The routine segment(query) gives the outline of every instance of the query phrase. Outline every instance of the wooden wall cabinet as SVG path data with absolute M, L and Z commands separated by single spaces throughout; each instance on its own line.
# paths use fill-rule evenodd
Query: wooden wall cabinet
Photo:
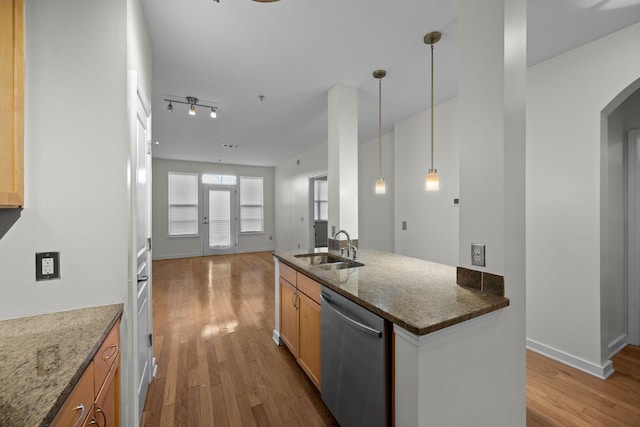
M 22 207 L 24 203 L 24 92 L 24 0 L 7 0 L 0 2 L 0 208 L 13 208 Z
M 320 296 L 321 284 L 280 262 L 280 289 L 281 301 L 280 314 L 281 318 L 280 325 L 280 337 L 294 355 L 302 368 L 317 388 L 321 390 L 321 340 L 320 321 L 321 315 Z
M 120 341 L 119 337 L 120 321 L 118 320 L 104 340 L 96 354 L 69 396 L 51 424 L 51 427 L 62 427 L 91 425 L 101 427 L 120 427 L 120 421 Z

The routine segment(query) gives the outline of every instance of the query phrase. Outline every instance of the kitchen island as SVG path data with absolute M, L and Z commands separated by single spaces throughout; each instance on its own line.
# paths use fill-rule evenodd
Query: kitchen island
M 503 287 L 488 287 L 484 290 L 458 285 L 467 273 L 476 273 L 482 277 L 481 273 L 380 251 L 368 250 L 359 250 L 357 261 L 365 265 L 351 268 L 331 269 L 324 265 L 313 265 L 300 256 L 314 251 L 274 251 L 276 303 L 274 341 L 280 345 L 280 292 L 278 284 L 281 263 L 314 280 L 383 318 L 393 324 L 392 346 L 393 350 L 393 417 L 396 425 L 427 425 L 429 418 L 425 399 L 438 394 L 438 360 L 443 357 L 451 359 L 448 353 L 453 348 L 453 357 L 460 359 L 461 369 L 480 360 L 474 354 L 494 351 L 489 341 L 483 346 L 483 328 L 492 329 L 492 316 L 500 316 L 501 310 L 509 305 L 509 300 L 503 296 Z M 330 252 L 338 257 L 338 252 Z M 429 403 L 437 402 L 436 398 Z

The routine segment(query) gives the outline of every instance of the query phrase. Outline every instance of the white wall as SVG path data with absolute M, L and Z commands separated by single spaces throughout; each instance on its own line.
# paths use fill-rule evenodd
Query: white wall
M 627 218 L 626 211 L 627 169 L 626 171 L 627 154 L 626 143 L 629 129 L 640 128 L 640 90 L 638 90 L 609 115 L 607 122 L 607 162 L 608 166 L 607 193 L 607 227 L 606 238 L 603 242 L 603 250 L 605 254 L 605 261 L 603 267 L 603 275 L 605 279 L 602 284 L 606 291 L 607 317 L 607 334 L 606 338 L 610 353 L 620 348 L 627 341 L 627 323 L 628 319 L 626 269 L 627 264 L 626 239 L 627 233 L 626 222 Z
M 276 248 L 285 250 L 310 247 L 309 200 L 309 179 L 323 175 L 327 175 L 328 167 L 328 144 L 324 143 L 275 167 L 275 224 Z
M 529 68 L 527 78 L 527 227 L 527 338 L 549 349 L 555 349 L 568 356 L 584 360 L 596 370 L 605 368 L 606 360 L 602 356 L 608 344 L 601 331 L 601 323 L 606 327 L 607 318 L 601 315 L 601 267 L 600 203 L 607 198 L 601 192 L 601 111 L 622 91 L 639 77 L 640 61 L 640 23 L 627 28 Z
M 258 176 L 263 177 L 264 192 L 264 220 L 265 234 L 242 235 L 238 232 L 238 252 L 270 251 L 275 248 L 274 240 L 275 232 L 274 205 L 274 168 L 266 167 L 243 166 L 196 162 L 161 159 L 153 158 L 153 188 L 152 192 L 153 202 L 153 255 L 154 259 L 202 256 L 202 243 L 201 236 L 191 237 L 168 237 L 168 172 L 182 172 L 199 173 L 199 183 L 203 173 L 242 176 Z M 199 218 L 203 218 L 202 203 L 199 203 Z M 202 232 L 201 224 L 198 231 Z M 239 207 L 239 196 L 237 202 Z
M 375 194 L 375 184 L 379 177 L 379 147 L 378 138 L 359 144 L 358 151 L 358 159 L 359 205 L 358 209 L 359 247 L 365 249 L 373 249 L 394 252 L 394 202 L 395 198 L 394 155 L 394 134 L 390 133 L 382 136 L 382 172 L 386 185 L 386 195 Z
M 425 178 L 430 165 L 430 139 L 431 125 L 429 109 L 395 123 L 394 163 L 395 179 L 395 208 L 394 219 L 395 249 L 397 253 L 454 266 L 458 266 L 459 206 L 453 203 L 453 198 L 458 198 L 459 188 L 459 137 L 457 116 L 458 110 L 458 100 L 454 99 L 435 106 L 434 116 L 435 130 L 434 143 L 435 165 L 440 178 L 440 191 L 428 193 L 425 189 Z M 407 230 L 402 230 L 402 221 L 407 221 Z
M 0 239 L 0 319 L 123 302 L 126 295 L 128 209 L 126 171 L 128 155 L 126 99 L 126 1 L 90 2 L 79 0 L 62 0 L 54 2 L 27 0 L 25 7 L 25 206 L 17 220 Z M 35 282 L 35 252 L 60 251 L 60 280 Z M 0 211 L 0 223 L 10 221 L 16 210 Z

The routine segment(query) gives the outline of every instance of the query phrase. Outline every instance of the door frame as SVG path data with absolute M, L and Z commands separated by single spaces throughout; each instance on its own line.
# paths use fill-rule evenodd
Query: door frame
M 627 229 L 627 289 L 628 317 L 627 330 L 629 343 L 633 345 L 640 345 L 640 266 L 638 262 L 640 258 L 640 188 L 637 188 L 637 184 L 640 180 L 640 129 L 633 129 L 628 132 L 627 155 L 627 198 L 628 202 Z
M 203 256 L 237 253 L 238 245 L 238 226 L 237 185 L 201 184 L 202 196 L 202 238 L 201 243 Z M 230 203 L 232 222 L 231 229 L 231 236 L 233 240 L 232 244 L 229 248 L 217 250 L 209 248 L 209 226 L 210 218 L 208 218 L 208 211 L 209 203 L 208 194 L 209 190 L 222 190 L 230 192 Z

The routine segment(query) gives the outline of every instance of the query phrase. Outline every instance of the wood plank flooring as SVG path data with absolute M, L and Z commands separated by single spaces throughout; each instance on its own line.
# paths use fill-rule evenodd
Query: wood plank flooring
M 614 373 L 608 380 L 604 381 L 533 352 L 527 351 L 527 426 L 640 426 L 640 347 L 628 346 L 613 357 Z
M 159 363 L 158 376 L 150 385 L 141 426 L 337 426 L 336 422 L 322 401 L 319 394 L 286 348 L 276 346 L 271 339 L 274 323 L 273 259 L 269 252 L 153 261 L 154 282 L 153 295 L 155 355 Z M 527 352 L 527 426 L 640 426 L 640 348 L 629 346 L 613 358 L 615 373 L 609 380 L 603 381 L 532 352 Z
M 155 341 L 154 352 L 159 364 L 157 377 L 150 385 L 141 426 L 334 426 L 338 425 L 322 401 L 319 393 L 306 377 L 287 348 L 276 346 L 271 337 L 274 326 L 274 271 L 271 253 L 258 253 L 153 261 L 153 324 Z

